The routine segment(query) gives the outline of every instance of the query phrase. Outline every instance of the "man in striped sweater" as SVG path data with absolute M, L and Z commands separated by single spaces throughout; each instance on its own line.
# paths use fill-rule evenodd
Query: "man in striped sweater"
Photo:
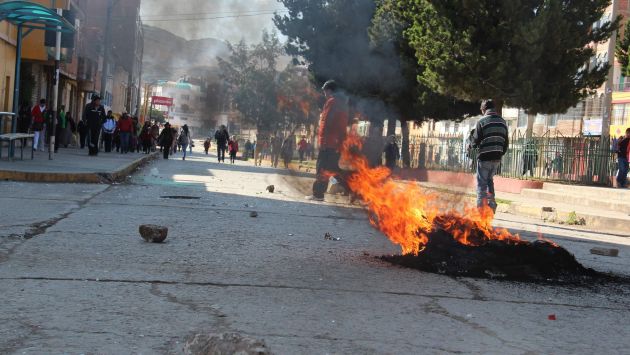
M 484 100 L 481 105 L 481 112 L 484 116 L 477 122 L 473 137 L 474 146 L 478 149 L 477 158 L 477 206 L 480 208 L 487 206 L 496 211 L 497 205 L 495 199 L 495 192 L 493 178 L 498 171 L 500 167 L 502 157 L 507 151 L 509 142 L 507 122 L 497 113 L 493 100 Z

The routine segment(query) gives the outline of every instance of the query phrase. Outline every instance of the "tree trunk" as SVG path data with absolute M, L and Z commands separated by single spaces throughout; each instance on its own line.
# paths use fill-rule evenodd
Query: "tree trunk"
M 504 103 L 503 99 L 499 98 L 495 99 L 493 99 L 495 106 L 497 114 L 503 116 L 502 111 L 504 104 Z
M 388 118 L 387 125 L 387 134 L 386 134 L 388 137 L 392 135 L 395 135 L 396 126 L 396 122 L 398 122 L 394 119 Z
M 532 138 L 533 136 L 533 128 L 535 121 L 535 119 L 536 115 L 530 114 L 528 114 L 527 119 L 527 125 L 526 134 L 526 138 Z
M 411 164 L 411 160 L 410 156 L 409 147 L 410 140 L 409 133 L 410 135 L 409 122 L 407 121 L 401 121 L 402 133 L 402 141 L 401 148 L 402 152 L 401 154 L 403 162 L 403 168 L 409 168 Z
M 382 165 L 383 141 L 383 126 L 371 122 L 369 132 L 369 134 L 364 143 L 363 152 L 366 157 L 367 157 L 370 167 L 374 167 Z

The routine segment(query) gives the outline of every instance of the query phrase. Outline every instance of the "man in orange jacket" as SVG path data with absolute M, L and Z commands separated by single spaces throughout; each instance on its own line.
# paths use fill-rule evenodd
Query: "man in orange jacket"
M 347 129 L 349 122 L 348 107 L 345 99 L 339 93 L 339 88 L 335 81 L 329 80 L 323 85 L 322 89 L 326 98 L 326 102 L 320 116 L 318 137 L 319 151 L 316 167 L 316 180 L 313 185 L 313 195 L 306 198 L 310 200 L 323 201 L 330 177 L 334 176 L 339 183 L 344 183 L 340 175 L 341 171 L 339 167 L 340 151 L 347 134 Z

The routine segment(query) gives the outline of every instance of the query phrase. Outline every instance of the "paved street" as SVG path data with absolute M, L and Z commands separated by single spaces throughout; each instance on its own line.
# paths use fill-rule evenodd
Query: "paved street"
M 304 202 L 311 177 L 294 176 L 283 170 L 253 167 L 248 161 L 222 165 L 196 151 L 191 159 L 153 160 L 125 184 L 45 184 L 0 182 L 0 198 L 0 354 L 92 353 L 115 354 L 182 353 L 185 342 L 197 334 L 235 333 L 264 342 L 271 352 L 282 354 L 371 353 L 495 353 L 499 354 L 564 353 L 626 354 L 630 345 L 630 285 L 598 285 L 588 288 L 541 285 L 450 277 L 394 267 L 376 260 L 375 256 L 400 251 L 381 234 L 371 228 L 362 209 L 339 202 L 322 204 Z M 500 213 L 496 222 L 532 239 L 540 232 L 572 251 L 585 266 L 630 276 L 630 240 L 624 236 L 573 230 L 568 226 L 548 226 L 539 221 Z M 145 223 L 163 224 L 171 228 L 165 244 L 146 244 L 138 235 L 138 225 Z M 594 245 L 619 248 L 619 257 L 594 256 L 588 252 Z M 324 240 L 326 231 L 342 240 Z M 264 191 L 271 184 L 275 185 L 275 194 Z M 258 218 L 250 217 L 250 211 L 258 211 Z

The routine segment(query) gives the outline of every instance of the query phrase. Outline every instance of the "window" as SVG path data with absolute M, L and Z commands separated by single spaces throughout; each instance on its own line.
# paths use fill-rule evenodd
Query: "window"
M 182 99 L 187 101 L 190 100 L 190 95 L 181 95 L 181 97 Z
M 550 127 L 556 127 L 557 125 L 558 120 L 559 116 L 558 114 L 550 114 L 552 115 L 547 115 L 547 126 Z
M 614 125 L 624 125 L 628 122 L 627 117 L 630 113 L 630 104 L 614 104 L 613 107 L 612 120 L 611 124 Z

